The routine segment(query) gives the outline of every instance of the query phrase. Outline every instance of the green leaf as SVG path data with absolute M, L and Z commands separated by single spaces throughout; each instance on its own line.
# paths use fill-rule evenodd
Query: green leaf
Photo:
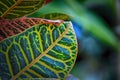
M 49 14 L 34 16 L 37 17 L 46 19 L 55 20 L 69 20 L 70 18 L 70 16 L 66 14 L 60 13 L 47 13 Z M 28 17 L 29 17 L 29 16 L 28 15 Z
M 56 22 L 57 21 L 45 20 L 46 23 L 43 22 L 45 21 L 37 18 L 32 19 L 28 18 L 26 22 L 26 18 L 22 18 L 22 20 L 15 20 L 17 21 L 15 22 L 19 21 L 20 23 L 15 23 L 10 25 L 8 25 L 12 27 L 11 31 L 12 30 L 16 29 L 17 25 L 21 25 L 24 29 L 24 26 L 26 29 L 21 32 L 8 37 L 0 41 L 0 77 L 4 80 L 4 79 L 11 80 L 9 79 L 13 80 L 17 79 L 17 80 L 25 78 L 52 78 L 65 79 L 71 70 L 75 62 L 77 53 L 77 44 L 75 35 L 71 22 L 65 22 L 61 23 L 58 25 L 55 24 Z M 26 28 L 27 27 L 26 25 L 30 26 L 30 25 L 34 24 L 37 23 L 34 26 Z M 20 21 L 24 22 L 22 24 Z M 19 27 L 18 27 L 19 30 L 21 28 Z M 8 22 L 5 24 L 9 24 Z M 41 23 L 39 22 L 40 20 L 41 22 Z
M 11 19 L 21 17 L 32 13 L 41 7 L 45 4 L 46 0 L 1 0 L 0 3 L 0 16 L 6 18 L 7 19 Z
M 97 15 L 93 14 L 81 6 L 78 6 L 80 5 L 74 2 L 76 1 L 72 0 L 71 1 L 67 0 L 62 0 L 64 1 L 58 0 L 52 0 L 54 1 L 49 4 L 45 6 L 39 10 L 35 13 L 31 15 L 28 16 L 31 17 L 40 17 L 38 16 L 52 13 L 60 13 L 65 14 L 70 16 L 70 19 L 75 21 L 79 24 L 82 25 L 83 28 L 87 31 L 91 33 L 102 42 L 103 42 L 108 45 L 114 48 L 117 48 L 118 46 L 118 42 L 116 36 L 111 32 L 113 31 L 109 31 L 111 30 L 107 28 L 110 27 L 104 23 L 103 20 L 100 19 Z M 60 4 L 57 4 L 58 3 Z
M 57 14 L 58 13 L 59 14 L 63 14 L 68 16 L 72 16 L 71 13 L 69 14 L 68 15 L 69 11 L 68 13 L 69 9 L 68 7 L 67 9 L 65 4 L 64 6 L 64 0 L 63 1 L 63 2 L 59 0 L 53 0 L 52 2 L 38 10 L 38 11 L 32 14 L 28 15 L 28 17 L 40 17 L 44 15 L 50 14 L 54 14 L 52 13 Z M 58 5 L 58 3 L 59 3 L 59 4 Z M 64 8 L 64 9 L 63 10 L 63 8 Z M 59 17 L 59 16 L 58 15 L 58 17 Z

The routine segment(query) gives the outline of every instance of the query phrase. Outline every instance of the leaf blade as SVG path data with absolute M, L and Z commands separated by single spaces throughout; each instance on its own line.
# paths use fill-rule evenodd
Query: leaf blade
M 63 22 L 62 20 L 52 21 L 53 20 L 48 20 L 40 18 L 31 18 L 21 17 L 23 18 L 19 18 L 11 20 L 1 19 L 0 22 L 0 33 L 1 31 L 0 36 L 0 41 L 1 41 L 7 38 L 18 34 L 21 33 L 26 30 L 30 28 L 35 25 L 40 24 L 53 24 L 57 26 L 58 25 Z
M 69 20 L 70 18 L 70 16 L 66 14 L 60 13 L 48 13 L 50 14 L 40 15 L 39 17 L 41 18 L 53 20 Z M 37 17 L 38 17 L 38 16 L 37 16 Z
M 52 24 L 53 25 L 47 24 L 38 24 L 22 33 L 12 37 L 6 39 L 0 42 L 0 56 L 1 54 L 0 59 L 4 59 L 0 62 L 0 68 L 2 63 L 7 64 L 6 59 L 6 54 L 8 54 L 8 59 L 10 63 L 12 68 L 13 76 L 11 75 L 10 70 L 6 71 L 5 69 L 2 69 L 3 74 L 4 73 L 7 73 L 12 76 L 6 77 L 9 79 L 11 78 L 12 80 L 16 79 L 20 79 L 30 77 L 36 78 L 37 77 L 44 77 L 59 78 L 64 79 L 73 66 L 76 58 L 76 54 L 77 50 L 76 43 L 77 45 L 75 34 L 73 31 L 73 29 L 71 23 L 67 22 L 59 25 L 59 27 L 57 27 Z M 28 64 L 25 58 L 26 57 L 28 61 Z M 9 68 L 6 66 L 4 66 L 4 68 Z M 41 47 L 41 46 L 43 46 L 43 51 Z M 4 74 L 2 77 L 6 75 L 7 74 Z M 52 40 L 49 38 L 52 37 Z M 41 38 L 37 38 L 40 37 L 41 35 Z M 50 33 L 51 31 L 52 33 L 52 34 Z M 5 52 L 8 51 L 7 53 Z M 17 67 L 19 66 L 20 68 Z M 52 41 L 53 39 L 53 43 Z M 18 58 L 18 62 L 17 60 Z M 25 52 L 22 52 L 23 51 Z M 32 72 L 34 73 L 31 73 Z
M 1 9 L 0 14 L 1 12 L 0 16 L 6 18 L 7 19 L 11 19 L 21 17 L 26 15 L 32 13 L 38 9 L 40 8 L 38 7 L 41 7 L 45 4 L 46 0 L 36 0 L 32 1 L 28 0 L 19 0 L 15 1 L 7 0 L 8 1 L 1 0 L 0 5 L 0 11 Z

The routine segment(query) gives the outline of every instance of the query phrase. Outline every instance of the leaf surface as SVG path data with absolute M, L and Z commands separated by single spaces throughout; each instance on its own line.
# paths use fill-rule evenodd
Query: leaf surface
M 29 14 L 33 13 L 35 11 L 41 7 L 45 4 L 46 0 L 0 0 L 0 16 L 3 17 L 7 19 L 11 19 L 21 17 L 26 15 Z
M 13 36 L 17 34 L 21 33 L 27 29 L 30 28 L 35 25 L 40 24 L 53 24 L 57 26 L 63 22 L 62 20 L 55 20 L 57 21 L 48 20 L 40 18 L 30 18 L 23 17 L 19 18 L 11 20 L 1 19 L 0 22 L 0 41 L 1 41 L 11 36 Z
M 48 19 L 47 23 L 49 22 L 49 24 L 42 23 L 37 24 L 29 28 L 27 28 L 22 32 L 21 33 L 10 36 L 0 42 L 0 76 L 2 79 L 3 80 L 5 79 L 10 80 L 17 80 L 25 78 L 52 78 L 65 79 L 68 74 L 72 68 L 75 62 L 77 53 L 77 45 L 76 38 L 71 22 L 65 22 L 58 25 L 57 26 L 51 22 L 56 22 L 54 21 L 50 21 Z M 24 26 L 20 25 L 23 27 L 26 27 Z

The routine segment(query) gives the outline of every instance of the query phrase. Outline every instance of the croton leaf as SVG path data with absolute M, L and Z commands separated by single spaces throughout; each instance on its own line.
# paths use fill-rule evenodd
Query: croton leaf
M 57 20 L 70 20 L 70 16 L 66 14 L 62 13 L 47 13 L 49 14 L 40 15 L 40 14 L 34 17 L 44 18 L 44 19 Z M 35 13 L 34 15 L 36 15 Z M 28 15 L 28 17 L 29 17 L 29 16 Z
M 6 18 L 7 19 L 11 19 L 19 17 L 24 16 L 31 13 L 35 11 L 41 7 L 45 4 L 46 4 L 46 0 L 0 0 L 0 16 Z
M 0 78 L 3 80 L 17 80 L 25 78 L 50 78 L 65 79 L 72 68 L 75 62 L 76 58 L 77 47 L 76 38 L 71 22 L 64 22 L 58 21 L 52 20 L 54 21 L 48 20 L 43 20 L 39 18 L 28 18 L 22 17 L 24 18 L 21 18 L 9 21 L 6 21 L 6 23 L 3 23 L 4 20 L 0 21 L 2 22 L 0 33 L 0 36 L 4 35 L 1 38 L 0 45 Z M 4 26 L 4 30 L 3 28 L 2 26 Z
M 0 36 L 0 41 L 4 39 L 13 35 L 15 35 L 22 32 L 27 29 L 31 27 L 32 26 L 33 26 L 37 24 L 53 24 L 57 26 L 64 21 L 60 20 L 53 21 L 40 18 L 31 18 L 21 17 L 23 18 L 19 18 L 11 20 L 7 20 L 3 18 L 0 19 L 0 33 L 1 31 Z

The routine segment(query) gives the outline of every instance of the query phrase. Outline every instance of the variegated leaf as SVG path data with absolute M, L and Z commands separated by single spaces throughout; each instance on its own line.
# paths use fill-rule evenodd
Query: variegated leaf
M 4 19 L 0 19 L 0 41 L 11 36 L 15 35 L 19 33 L 21 33 L 27 29 L 37 24 L 53 24 L 57 26 L 64 21 L 60 20 L 53 21 L 40 18 L 30 18 L 22 17 L 20 18 L 19 18 L 11 20 L 7 20 L 3 18 Z
M 37 10 L 38 9 L 46 3 L 46 0 L 0 0 L 0 16 L 6 18 L 7 19 L 11 19 L 24 16 L 28 14 L 30 14 Z
M 1 28 L 0 33 L 5 35 L 4 38 L 1 39 L 0 44 L 0 78 L 3 80 L 20 80 L 26 78 L 50 78 L 65 79 L 68 74 L 72 68 L 75 62 L 76 58 L 77 46 L 76 39 L 71 22 L 64 22 L 62 23 L 57 21 L 57 24 L 60 23 L 58 24 L 60 25 L 56 25 L 56 21 L 44 20 L 37 18 L 22 18 L 21 20 L 17 19 L 16 19 L 12 21 L 8 21 L 5 23 L 0 23 L 2 24 L 1 26 L 5 25 L 4 29 Z M 10 32 L 9 34 L 6 32 Z

